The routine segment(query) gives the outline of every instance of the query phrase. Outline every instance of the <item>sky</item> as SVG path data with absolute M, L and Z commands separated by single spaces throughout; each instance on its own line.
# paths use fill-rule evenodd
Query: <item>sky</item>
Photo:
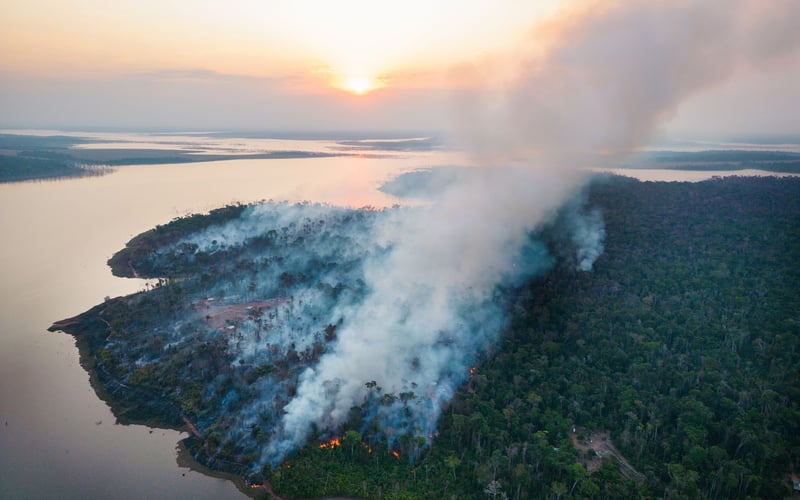
M 422 0 L 386 1 L 238 0 L 224 1 L 168 0 L 0 0 L 0 128 L 20 128 L 340 131 L 344 130 L 433 131 L 457 128 L 465 101 L 492 101 L 535 61 L 592 29 L 592 11 L 611 9 L 626 2 L 581 0 Z M 732 64 L 726 76 L 687 95 L 665 118 L 661 133 L 672 136 L 737 136 L 759 134 L 800 134 L 800 116 L 791 104 L 800 102 L 800 53 L 792 39 L 788 45 Z M 799 2 L 792 0 L 773 0 L 766 2 L 734 2 L 748 5 L 743 16 L 791 19 Z M 722 18 L 731 4 L 717 0 L 697 0 L 717 9 Z M 617 56 L 625 59 L 636 47 L 618 47 Z M 767 32 L 754 35 L 768 40 L 772 35 Z M 660 64 L 656 53 L 651 64 Z M 692 4 L 677 0 L 672 5 Z

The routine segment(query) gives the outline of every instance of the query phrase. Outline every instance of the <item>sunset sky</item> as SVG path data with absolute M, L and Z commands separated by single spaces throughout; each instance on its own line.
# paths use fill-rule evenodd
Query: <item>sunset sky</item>
M 606 8 L 615 2 L 563 1 L 554 0 L 324 1 L 236 0 L 232 1 L 148 0 L 104 2 L 97 0 L 3 0 L 0 9 L 0 127 L 228 129 L 288 130 L 440 130 L 460 119 L 457 109 L 463 101 L 505 87 L 521 66 L 545 54 L 563 38 L 564 27 L 587 10 Z M 737 66 L 729 79 L 689 96 L 666 123 L 673 133 L 739 134 L 800 132 L 800 119 L 788 103 L 800 102 L 800 58 L 796 47 L 763 64 Z M 779 0 L 762 5 L 789 5 Z

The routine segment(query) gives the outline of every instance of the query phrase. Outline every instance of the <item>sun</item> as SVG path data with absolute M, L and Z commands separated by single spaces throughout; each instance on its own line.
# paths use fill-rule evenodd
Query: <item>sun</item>
M 347 91 L 355 95 L 364 95 L 377 88 L 376 83 L 372 79 L 364 77 L 348 77 L 342 84 L 342 88 Z

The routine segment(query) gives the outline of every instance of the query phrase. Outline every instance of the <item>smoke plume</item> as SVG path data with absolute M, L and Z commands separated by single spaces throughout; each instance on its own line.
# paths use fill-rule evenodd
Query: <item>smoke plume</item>
M 582 3 L 582 7 L 538 27 L 531 37 L 532 55 L 504 64 L 500 62 L 492 66 L 492 74 L 513 75 L 498 82 L 486 77 L 487 87 L 479 100 L 470 94 L 461 106 L 460 128 L 468 143 L 485 157 L 518 159 L 527 162 L 536 160 L 549 165 L 573 165 L 590 161 L 596 154 L 624 154 L 646 142 L 686 99 L 738 73 L 777 63 L 800 46 L 800 4 L 792 0 L 780 0 L 766 3 L 755 0 L 635 1 Z
M 449 188 L 431 206 L 394 212 L 373 229 L 374 243 L 385 251 L 370 253 L 362 271 L 367 293 L 360 302 L 337 306 L 331 320 L 341 322 L 336 346 L 301 375 L 297 391 L 264 452 L 263 463 L 276 464 L 308 438 L 313 429 L 335 429 L 346 421 L 351 408 L 372 401 L 370 419 L 379 421 L 387 436 L 406 435 L 423 438 L 433 433 L 443 407 L 467 376 L 469 367 L 497 338 L 503 325 L 503 313 L 492 295 L 498 287 L 546 269 L 550 261 L 544 250 L 530 247 L 529 233 L 552 219 L 565 203 L 579 194 L 586 180 L 580 170 L 601 155 L 620 155 L 642 145 L 686 98 L 742 70 L 749 70 L 797 48 L 800 37 L 800 1 L 776 0 L 767 3 L 747 0 L 666 1 L 646 0 L 599 4 L 575 10 L 534 30 L 531 42 L 536 54 L 520 58 L 510 79 L 459 102 L 457 129 L 482 162 L 514 168 L 482 169 Z M 604 235 L 600 213 L 575 211 L 567 218 L 576 252 L 576 268 L 587 272 L 601 252 Z

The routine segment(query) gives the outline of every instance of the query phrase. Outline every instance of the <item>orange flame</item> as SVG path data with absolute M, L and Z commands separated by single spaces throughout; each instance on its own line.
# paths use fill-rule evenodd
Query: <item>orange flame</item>
M 391 451 L 392 455 L 393 455 L 397 458 L 399 459 L 400 457 L 400 455 L 398 451 L 394 450 Z
M 319 448 L 322 449 L 332 449 L 340 445 L 342 443 L 341 442 L 340 438 L 336 437 L 327 442 L 320 443 Z

